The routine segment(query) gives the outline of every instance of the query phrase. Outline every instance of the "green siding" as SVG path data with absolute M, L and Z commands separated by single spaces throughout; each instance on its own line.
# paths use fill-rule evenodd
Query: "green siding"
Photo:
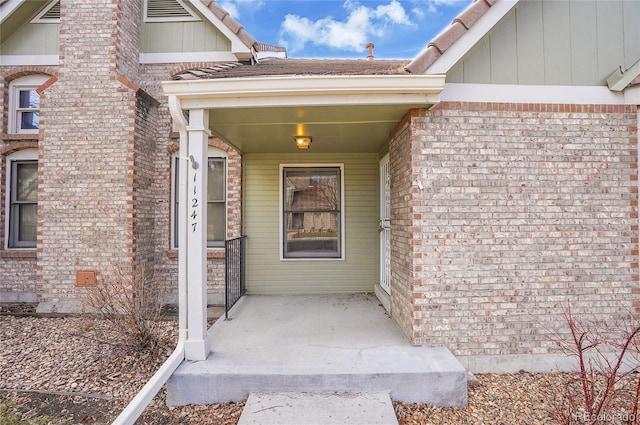
M 244 197 L 245 232 L 247 236 L 247 288 L 250 293 L 271 294 L 357 292 L 371 292 L 378 279 L 379 267 L 378 231 L 378 154 L 357 154 L 327 155 L 303 153 L 284 155 L 262 154 L 249 154 L 245 156 Z M 280 224 L 280 182 L 279 178 L 280 164 L 344 164 L 344 209 L 345 219 L 345 260 L 280 260 L 279 238 Z
M 60 31 L 60 24 L 30 24 L 29 22 L 35 15 L 31 9 L 35 5 L 40 3 L 28 4 L 16 13 L 14 18 L 13 14 L 7 21 L 2 24 L 2 28 L 0 33 L 2 41 L 0 45 L 0 55 L 57 55 L 59 48 L 58 35 Z M 19 22 L 18 19 L 24 19 Z
M 231 51 L 231 46 L 230 41 L 209 22 L 204 21 L 172 22 L 143 22 L 141 32 L 141 53 L 172 53 L 195 52 L 210 52 Z
M 626 69 L 640 59 L 640 0 L 545 0 L 541 1 L 521 1 L 451 69 L 447 76 L 448 83 L 521 84 L 574 85 L 606 85 L 606 79 L 618 66 Z

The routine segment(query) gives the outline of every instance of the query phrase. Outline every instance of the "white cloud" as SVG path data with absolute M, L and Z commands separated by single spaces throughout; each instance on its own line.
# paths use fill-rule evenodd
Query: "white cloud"
M 419 0 L 418 3 L 421 3 L 428 13 L 435 14 L 433 13 L 438 13 L 439 8 L 443 6 L 448 7 L 457 6 L 463 3 L 471 3 L 472 0 Z M 419 7 L 414 8 L 414 13 L 419 11 L 424 14 L 424 11 Z
M 287 15 L 281 24 L 280 39 L 279 43 L 286 46 L 290 52 L 295 52 L 300 50 L 308 43 L 340 50 L 355 51 L 364 51 L 367 43 L 373 41 L 371 37 L 383 37 L 392 26 L 399 25 L 413 25 L 402 5 L 396 0 L 392 0 L 387 4 L 382 4 L 375 7 L 367 7 L 353 0 L 346 0 L 343 6 L 350 14 L 342 21 L 337 20 L 330 16 L 313 21 L 305 17 L 291 14 Z
M 240 18 L 242 12 L 253 12 L 258 9 L 262 8 L 265 4 L 265 0 L 219 0 L 220 6 L 226 10 L 232 17 L 236 19 Z
M 239 11 L 235 3 L 234 3 L 230 1 L 220 1 L 219 3 L 221 7 L 227 11 L 233 18 L 238 19 L 240 15 Z

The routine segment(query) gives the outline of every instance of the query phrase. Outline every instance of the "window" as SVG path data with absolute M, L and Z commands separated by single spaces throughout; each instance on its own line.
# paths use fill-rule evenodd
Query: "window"
M 227 221 L 226 212 L 226 158 L 223 152 L 210 147 L 208 160 L 207 201 L 207 247 L 223 247 L 226 239 L 226 225 Z M 178 223 L 179 189 L 179 173 L 180 161 L 178 157 L 174 155 L 173 162 L 173 184 L 174 188 L 173 193 L 173 247 L 178 249 Z
M 30 149 L 7 156 L 7 181 L 9 185 L 7 192 L 7 205 L 6 248 L 36 248 L 37 214 L 37 201 L 38 167 L 36 157 L 36 150 Z
M 38 133 L 39 128 L 40 108 L 40 96 L 35 90 L 50 77 L 42 75 L 32 75 L 12 81 L 9 86 L 9 96 L 10 118 L 8 128 L 9 133 Z
M 282 258 L 342 258 L 343 254 L 342 244 L 344 223 L 342 209 L 342 166 L 282 166 Z

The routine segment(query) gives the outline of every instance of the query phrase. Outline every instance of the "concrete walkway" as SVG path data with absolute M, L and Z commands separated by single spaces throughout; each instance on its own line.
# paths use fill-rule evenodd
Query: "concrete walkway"
M 389 394 L 384 392 L 351 393 L 336 392 L 332 393 L 251 393 L 237 425 L 394 425 L 398 423 Z
M 244 296 L 230 312 L 230 320 L 219 319 L 210 329 L 212 352 L 206 362 L 184 362 L 168 381 L 168 405 L 201 404 L 246 400 L 251 392 L 361 392 L 382 391 L 390 394 L 392 399 L 408 402 L 425 402 L 437 405 L 465 405 L 467 401 L 466 370 L 445 347 L 412 347 L 372 294 L 347 294 L 341 295 L 293 296 Z

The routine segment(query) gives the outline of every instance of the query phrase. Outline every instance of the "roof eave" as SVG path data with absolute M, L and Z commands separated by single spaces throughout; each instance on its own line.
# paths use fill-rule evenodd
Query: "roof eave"
M 445 77 L 430 75 L 391 75 L 317 76 L 312 75 L 306 76 L 291 76 L 235 78 L 200 80 L 168 81 L 162 83 L 164 95 L 178 97 L 184 109 L 203 108 L 207 109 L 226 108 L 347 105 L 383 105 L 392 104 L 418 106 L 426 106 L 438 103 L 440 94 L 444 87 Z
M 477 0 L 453 20 L 452 24 L 432 40 L 419 55 L 408 64 L 406 69 L 413 74 L 428 74 L 432 75 L 445 74 L 468 52 L 472 49 L 474 45 L 492 29 L 520 0 Z M 470 21 L 464 17 L 475 13 L 481 15 L 476 18 Z
M 17 10 L 20 5 L 27 0 L 9 0 L 3 3 L 0 3 L 0 23 L 4 22 L 15 10 Z

